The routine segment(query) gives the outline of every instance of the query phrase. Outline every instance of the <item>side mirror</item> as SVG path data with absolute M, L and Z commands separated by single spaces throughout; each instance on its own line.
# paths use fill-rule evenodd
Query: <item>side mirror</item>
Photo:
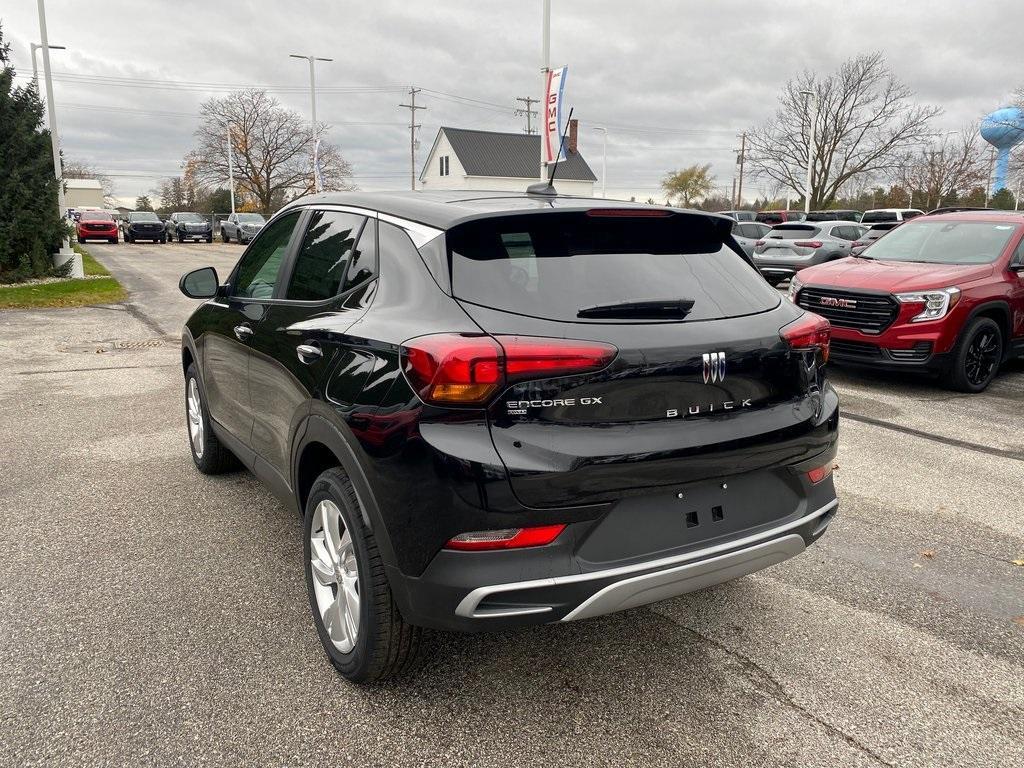
M 1009 270 L 1019 273 L 1024 272 L 1024 261 L 1015 263 L 1009 265 Z
M 219 285 L 219 280 L 216 270 L 211 267 L 204 267 L 185 274 L 179 279 L 179 289 L 186 296 L 193 299 L 209 299 L 217 296 Z

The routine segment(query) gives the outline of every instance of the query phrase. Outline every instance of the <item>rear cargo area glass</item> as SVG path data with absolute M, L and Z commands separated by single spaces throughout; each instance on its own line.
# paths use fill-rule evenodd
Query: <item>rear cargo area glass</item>
M 640 301 L 689 299 L 695 302 L 684 323 L 761 313 L 779 305 L 779 296 L 744 259 L 725 245 L 713 220 L 690 214 L 664 217 L 596 216 L 575 212 L 516 215 L 475 220 L 452 228 L 447 235 L 454 296 L 464 301 L 517 314 L 558 321 L 603 322 L 607 320 L 580 320 L 576 313 L 584 307 Z

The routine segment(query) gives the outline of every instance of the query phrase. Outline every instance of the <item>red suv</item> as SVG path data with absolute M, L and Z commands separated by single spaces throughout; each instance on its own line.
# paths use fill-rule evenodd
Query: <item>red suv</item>
M 835 361 L 893 370 L 924 370 L 938 373 L 947 386 L 964 392 L 984 391 L 1006 359 L 1024 353 L 1024 212 L 992 212 L 965 212 L 923 216 L 901 225 L 857 255 L 802 270 L 791 282 L 789 296 L 798 305 L 826 317 L 832 324 L 831 356 Z
M 118 227 L 111 214 L 100 211 L 83 211 L 76 225 L 77 240 L 84 243 L 88 239 L 102 239 L 114 244 L 118 243 Z

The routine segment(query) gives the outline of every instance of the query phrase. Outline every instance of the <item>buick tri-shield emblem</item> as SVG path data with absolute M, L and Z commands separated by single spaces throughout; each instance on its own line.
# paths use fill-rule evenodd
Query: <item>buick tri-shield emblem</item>
M 702 357 L 703 359 L 703 379 L 705 384 L 721 382 L 724 379 L 726 371 L 726 361 L 724 352 L 718 352 L 704 353 Z

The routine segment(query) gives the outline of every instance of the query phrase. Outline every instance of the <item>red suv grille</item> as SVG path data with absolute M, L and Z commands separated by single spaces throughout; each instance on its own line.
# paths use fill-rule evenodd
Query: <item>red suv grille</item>
M 870 334 L 880 334 L 896 320 L 900 306 L 892 297 L 884 295 L 811 287 L 803 287 L 797 297 L 797 304 L 828 319 L 833 326 L 854 329 Z

